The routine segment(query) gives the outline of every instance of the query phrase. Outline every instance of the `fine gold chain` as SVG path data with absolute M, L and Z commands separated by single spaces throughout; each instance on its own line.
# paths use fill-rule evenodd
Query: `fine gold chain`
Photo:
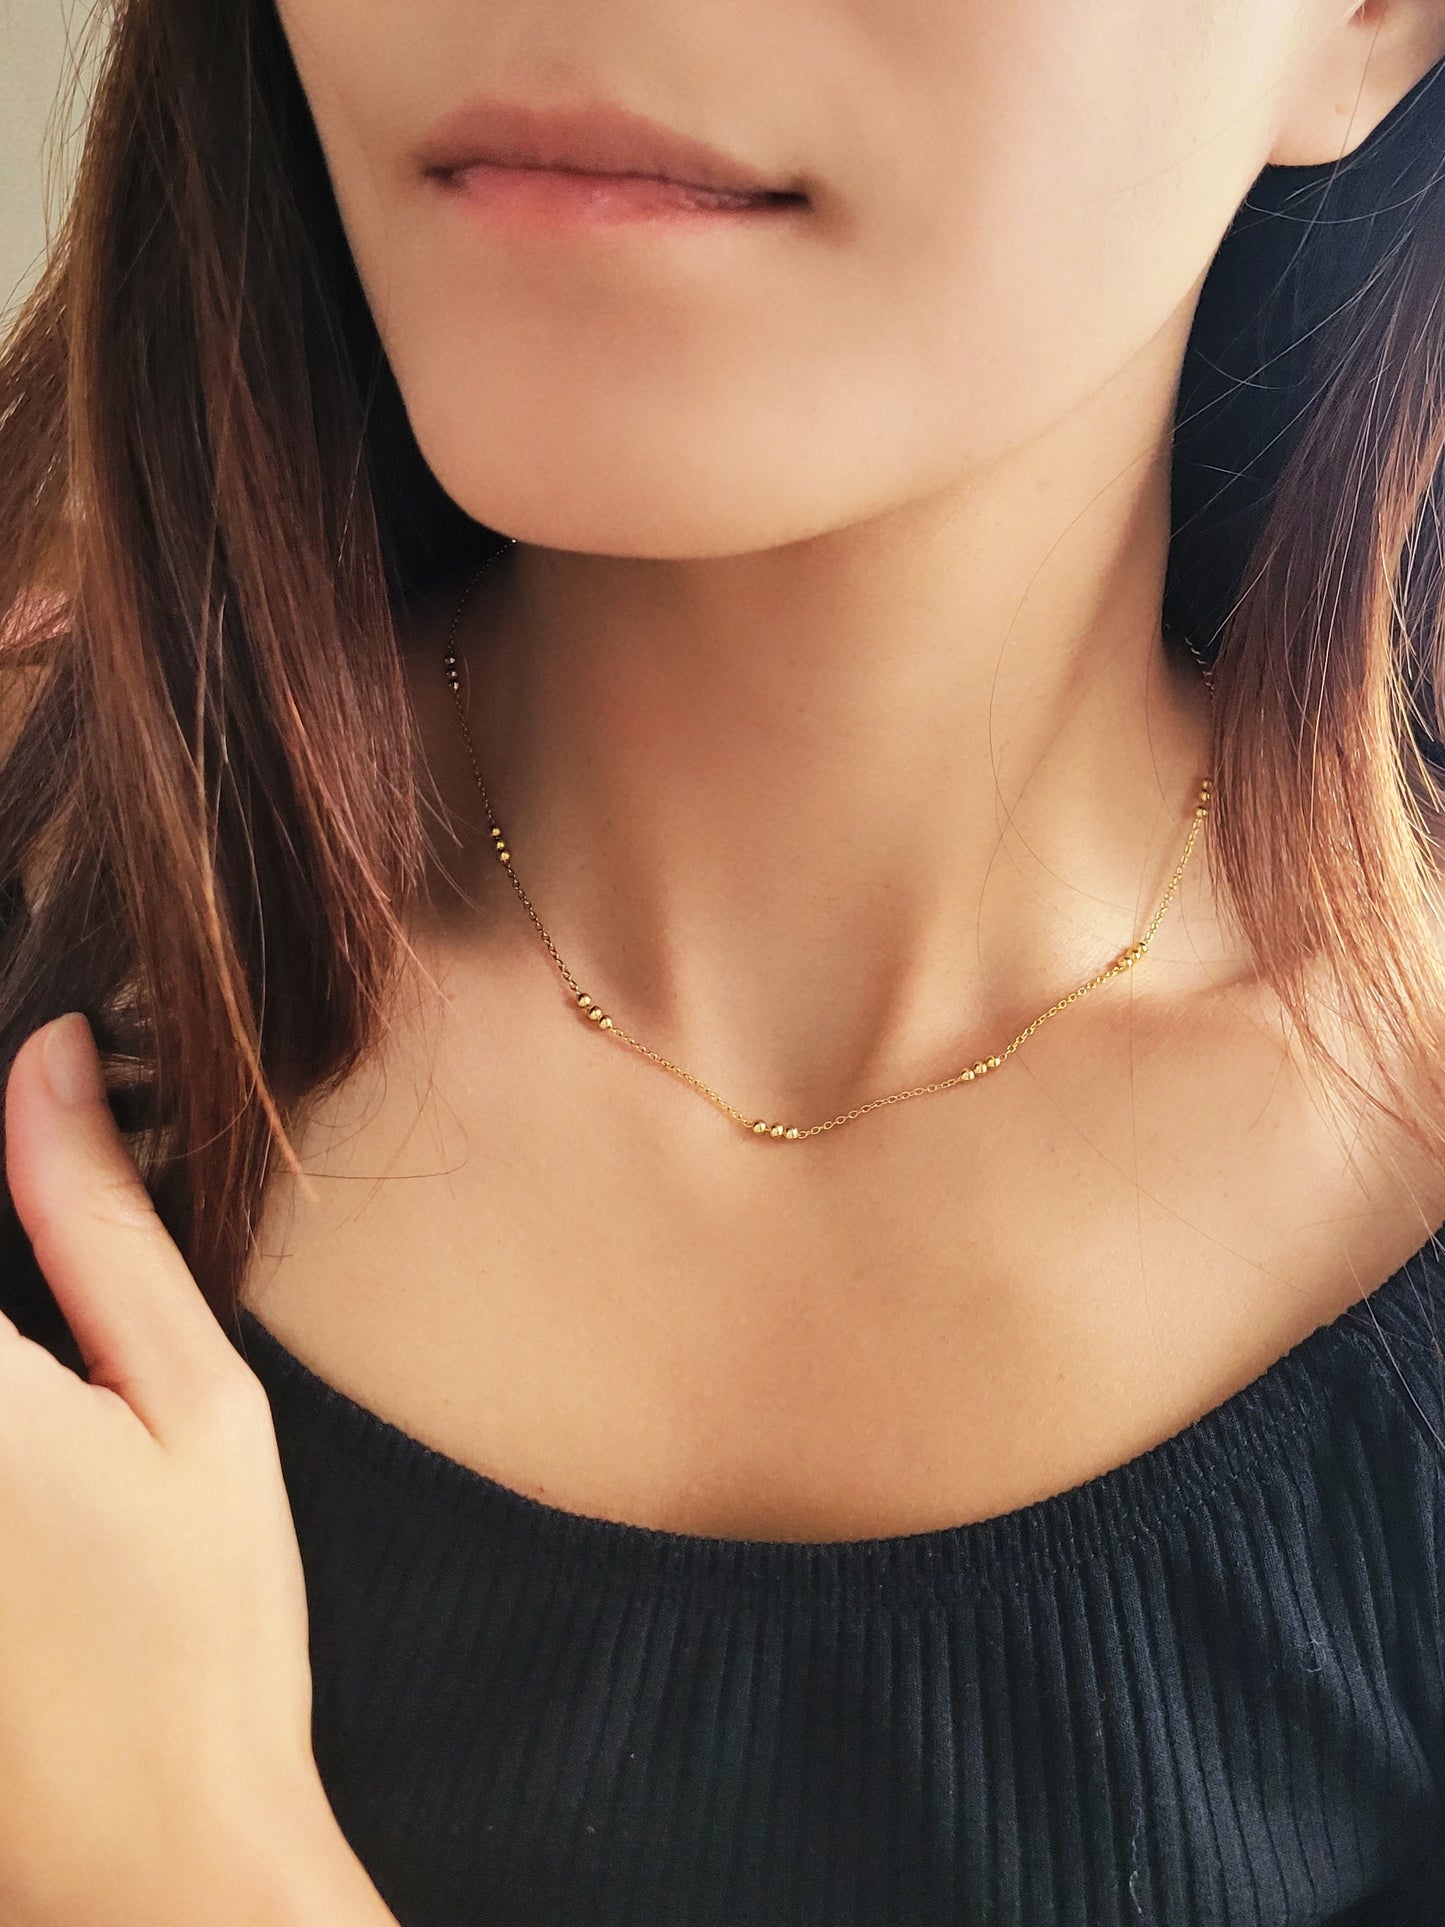
M 994 1055 L 983 1057 L 946 1079 L 879 1097 L 844 1113 L 804 1128 L 745 1116 L 701 1080 L 625 1032 L 578 983 L 562 959 L 516 876 L 503 832 L 495 820 L 478 765 L 461 693 L 455 648 L 457 630 L 471 590 L 487 566 L 514 544 L 509 544 L 482 563 L 469 580 L 454 615 L 444 658 L 445 673 L 454 699 L 473 774 L 485 808 L 494 849 L 514 888 L 584 1017 L 596 1027 L 675 1075 L 754 1136 L 790 1141 L 816 1136 L 880 1108 L 977 1080 L 1001 1067 L 1044 1022 L 1071 1006 L 1096 987 L 1134 967 L 1144 955 L 1176 890 L 1210 806 L 1211 786 L 1209 777 L 1202 782 L 1182 855 L 1144 933 L 1101 970 L 1046 1009 Z M 1209 669 L 1194 651 L 1204 673 L 1212 703 L 1214 692 Z

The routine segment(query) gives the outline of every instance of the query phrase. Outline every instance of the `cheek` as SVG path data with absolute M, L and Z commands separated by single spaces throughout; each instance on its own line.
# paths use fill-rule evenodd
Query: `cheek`
M 994 459 L 1068 415 L 1138 356 L 1159 366 L 1158 350 L 1183 343 L 1199 282 L 1270 147 L 1273 87 L 1296 59 L 1293 12 L 1284 0 L 1258 0 L 1249 32 L 1230 19 L 1233 0 L 1089 0 L 1087 7 L 1064 11 L 1052 0 L 1015 0 L 1015 4 L 957 13 L 959 43 L 938 69 L 969 77 L 945 97 L 921 67 L 895 67 L 859 119 L 852 247 L 839 257 L 833 299 L 870 361 L 893 369 L 892 394 L 913 395 L 916 454 L 947 475 Z

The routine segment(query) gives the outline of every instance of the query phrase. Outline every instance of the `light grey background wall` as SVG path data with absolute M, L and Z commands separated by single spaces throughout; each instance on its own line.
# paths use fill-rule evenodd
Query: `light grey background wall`
M 64 190 L 75 153 L 74 131 L 85 110 L 87 62 L 103 39 L 103 19 L 94 0 L 0 0 L 0 321 L 31 284 L 44 256 L 47 207 L 54 223 L 64 205 Z M 72 72 L 81 75 L 70 111 L 56 105 L 64 82 Z

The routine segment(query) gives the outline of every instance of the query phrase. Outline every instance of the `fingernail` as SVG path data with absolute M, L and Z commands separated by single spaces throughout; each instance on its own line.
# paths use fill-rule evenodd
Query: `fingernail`
M 105 1099 L 105 1087 L 98 1055 L 88 1021 L 83 1013 L 73 1010 L 47 1025 L 43 1048 L 44 1067 L 54 1096 L 65 1106 L 76 1106 Z

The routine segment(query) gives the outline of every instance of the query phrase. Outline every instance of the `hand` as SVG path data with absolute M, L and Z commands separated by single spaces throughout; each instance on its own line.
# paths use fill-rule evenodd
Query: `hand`
M 268 1881 L 290 1847 L 312 1855 L 329 1825 L 341 1843 L 311 1755 L 311 1685 L 303 1573 L 265 1392 L 226 1336 L 154 1210 L 110 1113 L 88 1024 L 74 1012 L 32 1034 L 16 1056 L 5 1094 L 6 1168 L 15 1209 L 86 1364 L 88 1383 L 0 1315 L 0 1918 L 10 1927 L 68 1927 L 293 1919 L 291 1912 L 231 1911 L 225 1887 L 258 1876 L 247 1860 L 269 1858 Z

